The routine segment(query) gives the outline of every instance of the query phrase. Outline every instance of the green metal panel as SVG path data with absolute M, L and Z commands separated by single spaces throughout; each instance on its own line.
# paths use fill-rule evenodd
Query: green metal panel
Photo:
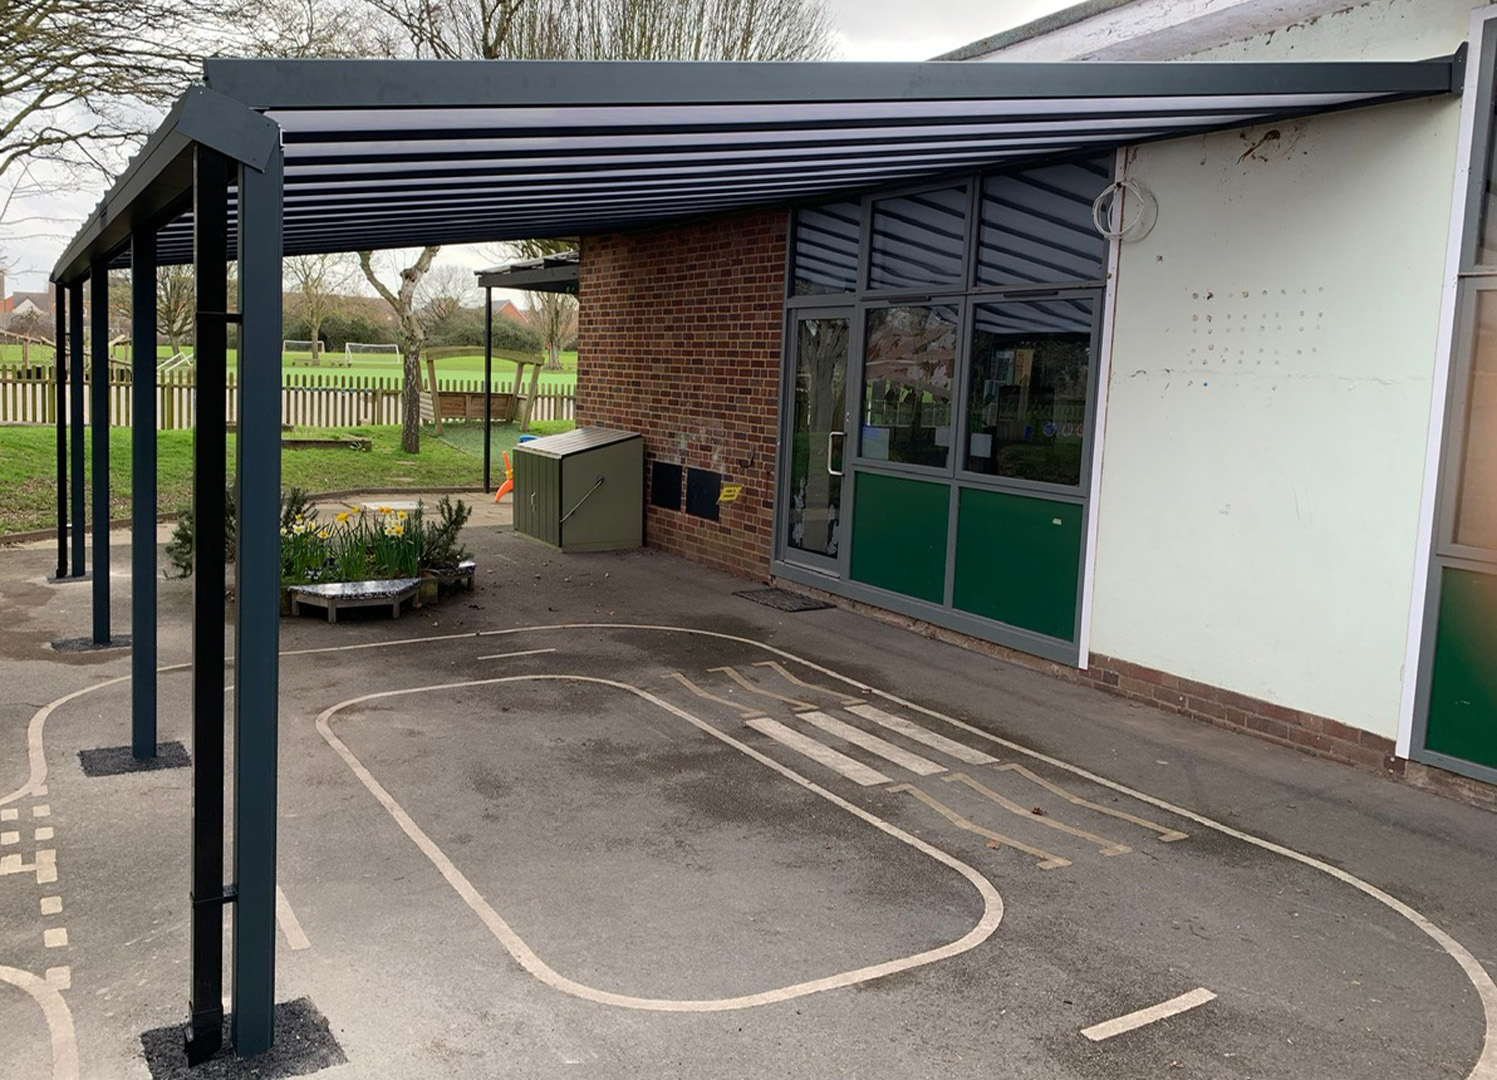
M 1077 594 L 1082 542 L 1082 506 L 1033 497 L 967 488 L 959 496 L 954 606 L 970 613 L 1066 641 L 1075 639 Z
M 1430 750 L 1497 769 L 1497 576 L 1449 568 L 1443 570 L 1425 746 Z
M 856 475 L 850 575 L 853 580 L 937 604 L 944 603 L 945 573 L 949 513 L 949 484 L 923 481 L 861 472 Z
M 516 532 L 554 546 L 559 546 L 560 531 L 558 506 L 560 498 L 560 460 L 539 454 L 528 452 L 524 446 L 517 446 L 513 452 L 514 482 L 514 524 Z
M 514 522 L 516 532 L 565 551 L 597 551 L 639 547 L 643 541 L 644 501 L 643 466 L 643 440 L 638 434 L 601 428 L 584 428 L 519 445 L 513 452 L 514 482 Z

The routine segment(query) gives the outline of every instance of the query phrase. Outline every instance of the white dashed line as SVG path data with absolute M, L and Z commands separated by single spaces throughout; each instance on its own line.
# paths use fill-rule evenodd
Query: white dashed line
M 20 840 L 20 833 L 15 831 L 0 833 L 0 845 L 6 846 L 18 844 Z
M 18 820 L 19 811 L 14 808 L 0 809 L 0 822 L 6 822 Z
M 935 775 L 946 771 L 944 767 L 844 722 L 818 711 L 797 714 L 798 718 L 836 737 L 859 747 L 898 766 L 921 776 Z
M 50 806 L 46 804 L 40 804 L 33 807 L 31 815 L 35 818 L 45 818 L 50 816 L 51 812 Z
M 888 713 L 872 705 L 849 705 L 847 711 L 964 762 L 977 765 L 994 763 L 997 759 L 964 744 L 933 732 L 911 721 Z
M 40 899 L 40 911 L 42 915 L 55 915 L 61 913 L 63 909 L 63 902 L 61 896 L 48 896 Z
M 1080 1033 L 1091 1041 L 1098 1042 L 1125 1033 L 1203 1005 L 1215 999 L 1217 995 L 1203 988 L 1199 988 L 1156 1005 L 1083 1029 Z
M 546 648 L 542 649 L 538 649 L 480 656 L 475 659 L 482 661 L 512 658 L 543 654 L 556 652 L 556 648 Z
M 44 934 L 44 945 L 48 948 L 56 948 L 65 947 L 68 943 L 68 933 L 65 927 L 45 929 Z
M 276 896 L 275 904 L 277 921 L 291 950 L 298 951 L 310 948 L 310 942 L 304 932 L 281 887 L 277 885 L 275 890 Z
M 767 717 L 746 720 L 744 724 L 758 732 L 863 786 L 870 786 L 890 782 L 890 777 L 820 742 Z
M 48 968 L 45 973 L 45 981 L 58 991 L 71 989 L 71 971 L 70 966 L 65 965 Z
M 49 841 L 54 839 L 55 831 L 53 827 L 40 827 L 35 830 L 34 836 L 34 840 L 39 841 Z

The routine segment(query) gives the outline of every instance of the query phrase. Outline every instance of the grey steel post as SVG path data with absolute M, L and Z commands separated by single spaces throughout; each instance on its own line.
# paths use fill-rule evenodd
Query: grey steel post
M 493 343 L 493 324 L 492 287 L 485 287 L 484 386 L 484 439 L 483 462 L 484 493 L 492 491 L 491 478 L 492 379 Z
M 231 894 L 225 889 L 223 837 L 224 818 L 225 492 L 226 473 L 227 229 L 228 162 L 221 154 L 199 144 L 195 147 L 193 224 L 196 300 L 195 337 L 197 397 L 195 410 L 193 511 L 194 525 L 192 664 L 193 774 L 190 1025 L 186 1046 L 189 1063 L 198 1064 L 219 1052 L 223 1038 L 222 969 L 224 906 Z
M 54 289 L 55 322 L 54 369 L 56 443 L 57 519 L 57 562 L 56 579 L 61 580 L 68 574 L 68 464 L 66 402 L 66 335 L 66 287 L 59 282 Z
M 234 872 L 238 895 L 233 930 L 232 1037 L 237 1056 L 246 1057 L 264 1052 L 272 1046 L 275 978 L 279 648 L 281 387 L 283 156 L 277 146 L 262 171 L 245 164 L 239 167 L 239 408 L 237 430 L 237 528 L 234 723 Z
M 92 472 L 91 479 L 93 568 L 92 585 L 92 640 L 95 645 L 104 645 L 110 642 L 109 533 L 110 507 L 109 502 L 110 486 L 109 433 L 110 426 L 109 299 L 107 263 L 101 260 L 93 263 L 90 274 L 90 346 L 91 354 L 90 421 Z
M 70 380 L 69 421 L 71 429 L 72 490 L 71 536 L 72 548 L 72 577 L 84 577 L 86 570 L 85 498 L 85 423 L 84 418 L 85 378 L 84 321 L 83 289 L 81 279 L 69 284 L 68 308 L 71 366 L 69 374 Z
M 132 404 L 131 414 L 132 520 L 131 536 L 132 752 L 136 760 L 155 758 L 157 747 L 157 569 L 156 546 L 157 494 L 157 439 L 156 430 L 157 254 L 155 226 L 137 223 L 131 238 Z

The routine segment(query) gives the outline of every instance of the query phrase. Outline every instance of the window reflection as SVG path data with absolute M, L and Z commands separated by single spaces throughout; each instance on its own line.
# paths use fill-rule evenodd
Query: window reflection
M 865 458 L 937 467 L 948 465 L 952 440 L 952 405 L 954 393 L 954 367 L 958 325 L 955 305 L 912 305 L 876 309 L 868 312 L 864 353 L 864 403 L 860 447 Z
M 1106 242 L 1094 226 L 1092 205 L 1113 177 L 1110 163 L 1103 159 L 1054 165 L 986 178 L 982 183 L 977 280 L 982 285 L 1014 285 L 1075 281 L 1094 281 L 1103 279 Z
M 806 295 L 851 292 L 856 288 L 861 224 L 861 205 L 853 200 L 802 209 L 796 212 L 794 289 L 796 295 Z
M 965 468 L 971 472 L 1071 486 L 1080 485 L 1085 431 L 1093 318 L 1096 304 L 1092 297 L 976 306 L 974 312 Z
M 1468 389 L 1466 434 L 1457 497 L 1456 543 L 1497 552 L 1497 294 L 1485 291 L 1478 294 L 1471 381 Z
M 960 284 L 965 282 L 965 240 L 968 205 L 967 188 L 959 187 L 881 200 L 874 204 L 869 287 L 875 289 L 891 289 Z

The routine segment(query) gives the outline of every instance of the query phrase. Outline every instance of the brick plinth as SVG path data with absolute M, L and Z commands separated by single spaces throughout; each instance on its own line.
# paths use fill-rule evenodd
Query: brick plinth
M 659 460 L 721 473 L 725 482 L 744 486 L 738 500 L 721 505 L 718 522 L 646 504 L 647 544 L 739 576 L 767 580 L 771 551 L 787 215 L 783 210 L 734 215 L 679 227 L 584 238 L 581 248 L 577 416 L 579 425 L 600 425 L 644 433 L 647 464 Z

